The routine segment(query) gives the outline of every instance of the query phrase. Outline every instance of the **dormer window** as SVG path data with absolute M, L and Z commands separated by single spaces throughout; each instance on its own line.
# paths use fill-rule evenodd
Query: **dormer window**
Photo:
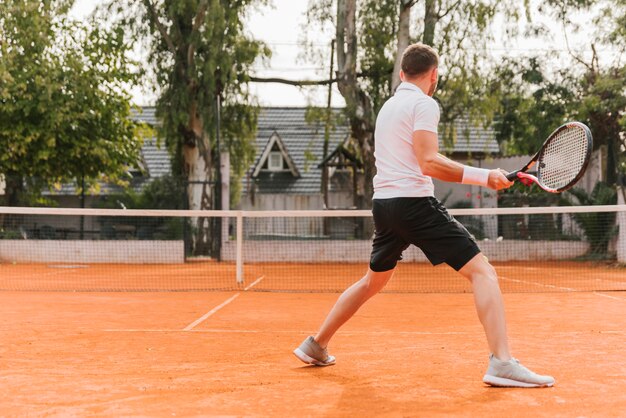
M 269 155 L 268 162 L 268 170 L 271 171 L 280 171 L 284 170 L 282 153 L 278 150 L 276 151 L 271 151 Z
M 292 158 L 289 154 L 281 138 L 275 130 L 270 137 L 263 151 L 256 164 L 252 173 L 252 178 L 257 178 L 261 172 L 265 172 L 276 173 L 280 172 L 289 173 L 295 178 L 299 178 L 300 174 Z

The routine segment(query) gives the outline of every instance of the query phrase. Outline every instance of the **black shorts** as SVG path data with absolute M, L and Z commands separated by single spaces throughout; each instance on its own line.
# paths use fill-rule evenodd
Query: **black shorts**
M 375 234 L 370 261 L 370 269 L 376 272 L 381 272 L 393 269 L 402 257 L 402 252 L 412 244 L 420 248 L 433 265 L 446 263 L 458 271 L 480 251 L 472 235 L 457 221 L 449 214 L 444 206 L 434 197 L 411 197 L 407 198 L 373 199 L 373 215 L 375 227 Z

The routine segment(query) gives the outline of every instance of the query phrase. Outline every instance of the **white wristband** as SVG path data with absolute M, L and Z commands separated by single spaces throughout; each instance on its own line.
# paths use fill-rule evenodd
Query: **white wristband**
M 477 168 L 469 166 L 464 166 L 463 176 L 462 181 L 463 184 L 471 184 L 483 186 L 487 186 L 488 184 L 490 170 L 486 169 Z

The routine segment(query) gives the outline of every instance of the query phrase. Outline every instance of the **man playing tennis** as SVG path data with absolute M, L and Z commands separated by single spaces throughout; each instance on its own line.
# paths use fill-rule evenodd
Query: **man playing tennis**
M 419 43 L 409 46 L 403 53 L 400 75 L 402 81 L 395 93 L 382 107 L 376 120 L 375 137 L 375 154 L 377 173 L 374 179 L 373 214 L 375 231 L 369 269 L 364 277 L 344 291 L 328 315 L 316 336 L 309 336 L 293 353 L 305 363 L 323 366 L 334 364 L 336 359 L 327 353 L 326 347 L 334 334 L 367 300 L 379 292 L 390 279 L 403 252 L 411 244 L 418 246 L 433 265 L 445 262 L 471 281 L 478 316 L 484 328 L 491 353 L 488 369 L 482 381 L 493 386 L 520 387 L 545 387 L 554 385 L 553 377 L 539 375 L 526 368 L 510 355 L 503 302 L 496 272 L 481 253 L 473 238 L 464 227 L 450 216 L 444 207 L 434 196 L 433 177 L 445 181 L 481 185 L 497 190 L 509 187 L 514 183 L 507 180 L 503 171 L 473 168 L 450 160 L 438 153 L 438 140 L 437 131 L 440 113 L 439 106 L 433 98 L 438 78 L 438 54 L 429 46 Z

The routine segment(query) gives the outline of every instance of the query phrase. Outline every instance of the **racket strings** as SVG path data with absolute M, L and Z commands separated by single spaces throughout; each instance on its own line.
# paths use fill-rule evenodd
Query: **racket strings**
M 542 152 L 539 159 L 538 175 L 539 179 L 545 186 L 556 190 L 565 187 L 575 180 L 578 175 L 584 167 L 589 146 L 586 132 L 581 127 L 573 126 L 564 129 L 558 132 L 546 146 Z

